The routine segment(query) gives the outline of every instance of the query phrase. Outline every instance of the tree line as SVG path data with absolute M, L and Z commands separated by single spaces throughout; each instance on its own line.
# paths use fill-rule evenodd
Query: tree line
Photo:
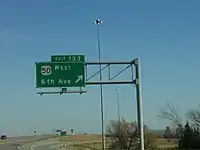
M 185 122 L 181 121 L 182 117 L 179 115 L 178 108 L 171 104 L 167 103 L 165 107 L 166 109 L 159 107 L 159 113 L 156 115 L 160 118 L 169 120 L 170 122 L 174 124 L 175 128 L 173 129 L 169 126 L 167 126 L 164 133 L 162 137 L 153 132 L 149 131 L 147 125 L 144 125 L 144 129 L 145 147 L 147 149 L 153 149 L 158 148 L 158 144 L 157 139 L 162 138 L 169 139 L 169 140 L 173 139 L 177 139 L 178 143 L 176 149 L 200 149 L 200 110 L 197 109 L 191 110 L 187 112 Z M 110 149 L 138 149 L 139 147 L 139 142 L 140 144 L 139 138 L 138 125 L 136 121 L 130 122 L 123 118 L 120 120 L 111 120 L 108 126 L 107 127 L 107 134 L 106 134 L 109 139 L 111 139 L 112 143 L 110 146 Z

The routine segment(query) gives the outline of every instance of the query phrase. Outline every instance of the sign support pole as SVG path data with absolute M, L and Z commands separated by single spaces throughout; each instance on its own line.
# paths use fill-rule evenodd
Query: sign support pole
M 136 83 L 135 82 L 136 87 L 136 91 L 137 105 L 137 112 L 138 122 L 140 138 L 140 149 L 143 150 L 144 150 L 144 132 L 143 117 L 142 102 L 141 84 L 140 73 L 140 62 L 139 58 L 136 58 L 134 62 L 135 67 Z

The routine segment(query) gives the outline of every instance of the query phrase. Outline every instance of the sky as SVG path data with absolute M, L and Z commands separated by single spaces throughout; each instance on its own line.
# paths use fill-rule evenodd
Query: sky
M 77 94 L 51 95 L 46 95 L 40 96 L 35 93 L 41 90 L 36 88 L 35 62 L 44 61 L 50 61 L 51 55 L 62 54 L 60 55 L 81 54 L 85 55 L 87 61 L 93 61 L 98 60 L 97 41 L 97 30 L 92 21 L 100 17 L 103 21 L 100 30 L 101 56 L 102 61 L 130 61 L 138 57 L 141 63 L 142 94 L 144 122 L 150 129 L 164 129 L 170 122 L 162 120 L 156 116 L 159 111 L 158 106 L 166 108 L 166 101 L 179 106 L 179 112 L 184 120 L 187 111 L 198 107 L 200 94 L 200 72 L 199 68 L 200 62 L 200 45 L 199 41 L 200 37 L 200 20 L 199 16 L 200 12 L 200 0 L 190 0 L 162 1 L 158 0 L 144 1 L 128 0 L 124 1 L 120 0 L 103 0 L 99 1 L 89 0 L 79 1 L 81 0 L 62 0 L 58 1 L 50 0 L 36 0 L 32 1 L 22 0 L 0 0 L 0 66 L 1 72 L 0 77 L 1 81 L 0 100 L 0 132 L 5 132 L 10 135 L 31 135 L 34 128 L 39 132 L 49 133 L 55 128 L 69 129 L 73 128 L 75 133 L 101 133 L 100 105 L 100 90 L 99 85 L 93 86 L 86 86 L 88 93 L 81 95 Z M 117 103 L 116 99 L 117 95 L 116 89 L 119 88 L 120 110 L 120 116 L 130 121 L 137 120 L 137 105 L 135 95 L 135 88 L 131 85 L 104 85 L 103 91 L 105 126 L 109 123 L 109 120 L 117 119 Z M 128 71 L 118 77 L 118 80 L 124 80 L 132 75 Z M 99 68 L 92 67 L 89 70 L 90 74 Z M 107 75 L 104 71 L 103 77 L 105 80 Z M 119 67 L 112 70 L 119 71 Z

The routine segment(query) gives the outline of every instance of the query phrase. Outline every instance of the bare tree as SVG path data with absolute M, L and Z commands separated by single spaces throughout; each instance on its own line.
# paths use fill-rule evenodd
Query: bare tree
M 130 149 L 134 140 L 135 139 L 136 139 L 138 131 L 137 124 L 134 122 L 130 122 L 132 123 L 127 122 L 123 117 L 121 121 L 110 120 L 110 124 L 107 128 L 107 133 L 111 138 L 113 141 L 112 149 L 113 148 L 118 148 L 122 149 L 122 148 L 126 149 Z
M 176 130 L 179 130 L 180 132 L 179 134 L 181 135 L 177 135 L 178 137 L 182 136 L 183 128 L 181 121 L 181 118 L 178 112 L 178 106 L 176 107 L 168 102 L 167 101 L 166 108 L 167 109 L 164 109 L 158 106 L 160 111 L 158 115 L 157 115 L 159 118 L 166 119 L 170 121 L 176 126 Z
M 170 121 L 178 127 L 182 127 L 181 119 L 178 113 L 178 106 L 176 107 L 168 102 L 167 103 L 166 108 L 168 109 L 164 109 L 158 106 L 160 110 L 159 114 L 157 116 L 160 118 L 166 119 Z
M 200 111 L 195 109 L 196 110 L 192 110 L 187 113 L 188 119 L 191 121 L 194 126 L 200 128 Z
M 121 121 L 118 121 L 112 120 L 107 128 L 107 135 L 111 138 L 113 142 L 111 148 L 114 149 L 118 148 L 121 149 L 130 149 L 133 147 L 138 147 L 138 130 L 138 126 L 137 122 L 128 122 L 123 117 Z M 151 144 L 154 140 L 151 135 L 145 135 L 145 143 L 146 147 L 153 144 Z M 147 126 L 144 125 L 144 130 L 146 133 L 147 129 Z M 150 139 L 149 139 L 150 137 L 152 138 Z

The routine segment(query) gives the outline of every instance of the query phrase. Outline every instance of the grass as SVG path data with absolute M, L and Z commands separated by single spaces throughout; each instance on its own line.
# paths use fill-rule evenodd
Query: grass
M 74 144 L 73 147 L 78 148 L 82 148 L 83 149 L 88 148 L 92 150 L 102 150 L 102 143 L 100 142 L 91 142 L 89 143 L 84 143 L 78 144 Z M 106 143 L 106 148 L 110 147 L 109 146 L 109 144 L 107 141 Z
M 165 148 L 167 149 L 174 148 L 178 147 L 178 140 L 176 139 L 157 139 L 155 143 L 156 146 L 157 144 L 157 148 Z M 74 147 L 79 148 L 88 148 L 92 150 L 101 150 L 102 145 L 100 141 L 96 142 L 84 143 L 76 143 L 75 142 Z M 109 147 L 109 144 L 112 144 L 108 141 L 106 141 L 106 147 Z
M 87 148 L 91 150 L 102 150 L 102 146 L 101 142 L 96 142 L 98 143 L 86 143 L 74 144 L 73 147 L 75 148 L 79 148 L 77 149 L 83 150 Z M 167 143 L 167 142 L 163 145 L 158 145 L 157 149 L 167 149 L 176 148 L 177 146 L 177 144 L 175 144 L 171 145 L 171 142 Z M 109 143 L 107 143 L 106 146 L 107 149 L 109 147 Z
M 167 139 L 161 138 L 156 140 L 156 144 L 158 147 L 159 148 L 174 148 L 178 146 L 178 139 Z
M 58 139 L 62 142 L 80 142 L 93 141 L 97 141 L 101 140 L 101 135 L 95 134 L 85 135 L 81 134 L 79 135 L 72 135 L 65 137 L 61 137 Z
M 73 135 L 65 137 L 61 137 L 59 140 L 62 142 L 68 142 L 73 143 L 73 146 L 80 149 L 83 148 L 81 149 L 87 148 L 95 150 L 100 150 L 102 145 L 101 142 L 101 135 L 93 134 L 87 135 L 83 135 L 83 134 L 81 135 Z M 157 140 L 156 138 L 155 146 L 156 144 L 158 148 L 174 148 L 178 146 L 178 140 L 176 139 L 170 139 L 158 138 Z M 110 143 L 110 142 L 108 138 L 106 138 L 106 146 L 107 148 Z
M 95 134 L 83 135 L 83 134 L 81 135 L 73 135 L 66 137 L 61 137 L 59 140 L 62 142 L 67 142 L 65 143 L 69 142 L 72 143 L 73 147 L 75 147 L 79 149 L 83 149 L 87 148 L 97 150 L 101 150 L 101 145 L 102 147 L 101 140 L 101 135 Z M 106 143 L 109 143 L 108 139 L 106 137 Z

